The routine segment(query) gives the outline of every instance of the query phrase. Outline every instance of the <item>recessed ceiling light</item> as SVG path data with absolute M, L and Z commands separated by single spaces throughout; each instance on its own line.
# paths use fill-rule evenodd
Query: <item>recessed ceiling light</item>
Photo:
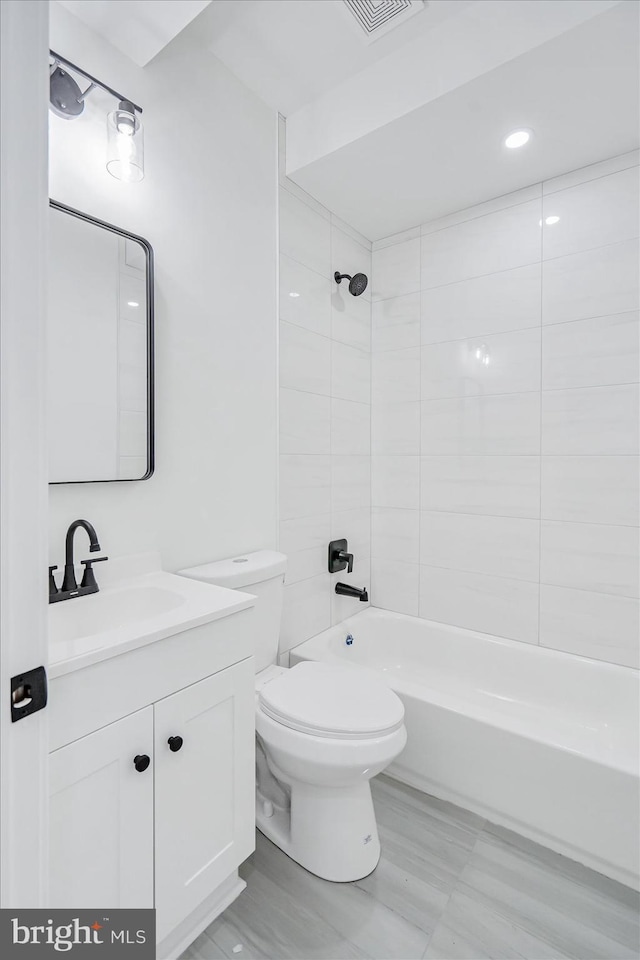
M 514 131 L 506 137 L 504 141 L 504 144 L 507 148 L 512 149 L 518 148 L 525 145 L 530 139 L 531 135 L 530 131 L 523 129 Z
M 298 292 L 293 291 L 289 293 L 289 296 L 293 298 L 297 298 L 301 296 L 300 295 Z
M 128 301 L 127 304 L 128 306 L 133 307 L 137 307 L 139 306 L 139 302 L 135 301 Z
M 548 225 L 552 225 L 557 223 L 560 219 L 560 217 L 556 215 L 552 215 L 545 218 L 545 224 Z

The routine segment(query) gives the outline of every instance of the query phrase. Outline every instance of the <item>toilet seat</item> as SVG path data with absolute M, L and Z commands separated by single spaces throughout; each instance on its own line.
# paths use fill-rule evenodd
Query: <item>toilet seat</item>
M 298 664 L 265 684 L 259 691 L 258 698 L 261 710 L 274 721 L 299 732 L 332 739 L 359 740 L 379 738 L 403 727 L 404 709 L 402 702 L 390 688 L 362 670 L 354 670 L 344 666 L 321 662 L 307 661 Z

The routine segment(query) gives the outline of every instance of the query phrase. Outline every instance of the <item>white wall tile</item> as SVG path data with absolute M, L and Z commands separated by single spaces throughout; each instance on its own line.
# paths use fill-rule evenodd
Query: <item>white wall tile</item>
M 637 457 L 566 456 L 542 457 L 541 484 L 542 515 L 543 519 L 634 526 L 640 522 L 639 512 L 640 494 L 639 462 Z
M 373 241 L 372 248 L 374 252 L 389 246 L 404 242 L 412 239 L 419 238 L 421 234 L 421 230 L 420 226 L 415 226 L 399 233 L 395 234 Z
M 371 462 L 369 456 L 332 456 L 332 510 L 339 511 L 346 511 L 369 506 L 371 501 Z
M 542 393 L 542 453 L 548 455 L 629 455 L 638 453 L 638 388 L 635 384 L 549 391 Z
M 279 206 L 280 218 L 280 252 L 288 257 L 301 263 L 325 277 L 330 278 L 330 226 L 329 221 L 299 199 L 295 197 L 287 190 L 281 190 Z
M 325 574 L 285 586 L 280 644 L 280 653 L 284 653 L 305 640 L 330 627 L 331 609 L 329 587 L 329 573 Z
M 546 324 L 559 323 L 591 317 L 610 315 L 636 310 L 640 307 L 639 278 L 639 245 L 637 240 L 630 240 L 546 261 L 542 265 L 542 321 Z
M 371 501 L 373 506 L 380 507 L 393 507 L 409 509 L 419 509 L 419 458 L 404 456 L 373 456 L 372 461 Z
M 333 397 L 364 403 L 370 403 L 370 353 L 335 341 L 331 345 L 331 393 Z
M 640 664 L 639 648 L 640 622 L 638 601 L 634 599 L 541 584 L 540 590 L 540 645 L 578 655 L 638 668 Z
M 283 189 L 282 194 L 286 193 L 302 202 L 323 219 L 330 223 L 330 215 L 328 210 L 306 191 L 296 183 L 285 175 L 279 176 L 279 183 Z
M 420 617 L 492 635 L 536 644 L 538 637 L 538 603 L 539 585 L 536 583 L 422 565 L 420 569 Z
M 541 204 L 539 200 L 534 200 L 458 224 L 422 237 L 422 288 L 428 288 L 538 262 L 540 258 L 540 226 Z
M 305 455 L 280 455 L 280 516 L 282 520 L 325 514 L 329 513 L 331 498 L 331 460 L 330 456 Z
M 326 544 L 320 547 L 288 554 L 287 563 L 287 569 L 284 583 L 289 584 L 319 576 L 327 571 L 327 549 Z
M 314 394 L 303 393 L 296 390 L 280 389 L 280 454 L 330 454 L 330 431 L 331 425 L 330 398 Z
M 332 626 L 364 610 L 370 605 L 371 585 L 370 557 L 354 556 L 353 570 L 350 574 L 346 569 L 336 574 L 331 575 L 331 620 Z M 339 582 L 345 583 L 358 588 L 366 588 L 368 596 L 367 602 L 355 598 L 342 596 L 335 593 L 335 585 Z
M 420 401 L 420 348 L 416 346 L 400 350 L 386 351 L 373 355 L 371 360 L 372 374 L 372 402 L 377 403 L 396 403 L 404 401 Z
M 419 611 L 419 566 L 414 563 L 407 563 L 395 560 L 391 561 L 379 558 L 371 560 L 371 601 L 374 606 L 400 613 L 417 616 Z
M 371 554 L 373 558 L 391 560 L 399 560 L 408 563 L 419 563 L 419 549 L 420 515 L 418 510 L 407 510 L 388 508 L 373 507 L 371 519 Z
M 371 346 L 371 303 L 363 296 L 355 297 L 350 294 L 344 283 L 339 286 L 335 285 L 331 296 L 332 310 L 331 337 L 335 340 L 369 351 Z
M 631 527 L 548 521 L 542 521 L 541 532 L 541 582 L 553 585 L 570 587 L 582 590 L 638 598 L 639 583 L 638 530 Z
M 323 548 L 325 553 L 325 568 L 327 547 L 330 539 L 330 516 L 328 513 L 324 515 L 301 517 L 280 521 L 279 550 L 289 557 L 294 553 Z
M 544 196 L 565 189 L 633 167 L 637 167 L 640 160 L 640 151 L 634 150 L 627 153 L 588 165 L 547 180 L 542 185 Z
M 421 516 L 421 534 L 420 553 L 421 563 L 429 565 L 531 581 L 538 581 L 539 547 L 539 520 L 438 513 L 422 511 Z
M 280 258 L 279 298 L 280 319 L 305 328 L 313 332 L 327 337 L 331 335 L 330 281 L 302 264 L 283 255 Z
M 417 292 L 403 296 L 375 302 L 372 305 L 372 351 L 376 353 L 387 350 L 395 350 L 420 345 L 420 296 Z
M 540 390 L 540 328 L 519 331 L 445 343 L 430 344 L 422 347 L 421 377 L 422 381 L 422 399 L 436 399 L 459 396 L 488 395 Z
M 371 407 L 367 404 L 333 398 L 331 402 L 331 453 L 341 455 L 369 455 L 371 446 Z
M 331 540 L 346 538 L 348 540 L 349 550 L 356 557 L 369 557 L 371 550 L 371 519 L 370 506 L 344 511 L 333 510 L 331 517 Z
M 422 294 L 421 327 L 421 339 L 423 344 L 454 340 L 505 332 L 537 326 L 540 322 L 541 265 L 538 263 L 424 290 Z
M 409 240 L 373 251 L 372 258 L 373 287 L 372 294 L 372 300 L 382 300 L 397 297 L 420 291 L 420 237 Z
M 378 455 L 420 455 L 420 403 L 416 401 L 405 403 L 374 403 L 371 409 L 371 433 L 372 453 Z
M 421 463 L 421 510 L 533 518 L 538 518 L 540 513 L 540 462 L 538 457 L 504 457 L 494 456 L 423 457 Z
M 308 330 L 285 322 L 280 322 L 280 386 L 284 388 L 325 395 L 329 395 L 331 390 L 331 341 Z
M 531 393 L 425 401 L 421 405 L 421 454 L 426 455 L 536 455 L 540 453 L 540 394 Z
M 449 214 L 422 224 L 420 232 L 422 236 L 472 220 L 483 218 L 489 215 L 514 206 L 520 205 L 532 200 L 540 200 L 542 196 L 542 183 L 536 183 L 510 193 L 502 195 Z
M 639 336 L 640 328 L 637 311 L 610 316 L 604 316 L 545 326 L 542 332 L 542 389 L 557 389 L 637 382 L 639 378 Z
M 332 227 L 356 242 L 367 251 L 370 253 L 372 249 L 372 243 L 366 237 L 345 221 L 340 218 L 331 212 L 330 217 Z
M 639 232 L 638 217 L 638 170 L 634 167 L 545 196 L 543 200 L 543 222 L 550 216 L 560 217 L 559 221 L 550 226 L 543 224 L 543 259 L 555 258 L 637 237 Z

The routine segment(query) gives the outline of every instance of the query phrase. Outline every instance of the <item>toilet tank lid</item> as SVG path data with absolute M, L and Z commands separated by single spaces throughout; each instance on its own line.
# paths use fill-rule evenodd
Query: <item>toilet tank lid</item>
M 285 555 L 275 551 L 263 550 L 180 570 L 179 575 L 209 583 L 230 588 L 236 588 L 248 586 L 272 579 L 285 573 L 287 559 Z

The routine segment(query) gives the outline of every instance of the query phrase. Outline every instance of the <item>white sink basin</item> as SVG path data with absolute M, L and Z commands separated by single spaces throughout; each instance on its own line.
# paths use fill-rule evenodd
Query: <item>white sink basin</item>
M 126 569 L 126 561 L 115 561 L 111 574 L 103 578 L 106 584 L 98 593 L 49 605 L 49 638 L 50 658 L 48 675 L 53 678 L 189 629 L 230 615 L 253 606 L 256 600 L 252 595 L 191 580 L 156 569 L 143 573 L 140 561 L 134 566 L 134 574 L 120 576 Z
M 112 588 L 89 596 L 61 602 L 50 609 L 49 628 L 49 639 L 52 644 L 107 631 L 157 617 L 177 608 L 186 602 L 186 598 L 179 593 L 142 582 L 119 588 Z

